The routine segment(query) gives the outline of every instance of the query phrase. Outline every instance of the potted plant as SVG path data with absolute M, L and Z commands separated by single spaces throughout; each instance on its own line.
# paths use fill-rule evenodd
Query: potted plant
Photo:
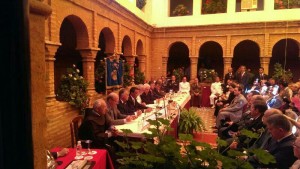
M 179 123 L 179 131 L 182 133 L 189 134 L 193 134 L 193 132 L 201 131 L 205 130 L 205 126 L 204 123 L 202 119 L 198 114 L 197 116 L 197 108 L 193 107 L 192 106 L 189 110 L 185 109 L 185 108 L 181 111 Z
M 135 68 L 134 73 L 135 71 L 134 76 L 134 80 L 135 84 L 144 84 L 145 78 L 144 72 L 141 72 L 139 68 Z
M 283 69 L 281 64 L 277 63 L 275 63 L 274 68 L 273 76 L 272 76 L 276 81 L 283 80 L 287 81 L 288 82 L 292 81 L 293 74 L 292 73 L 290 70 L 285 70 Z

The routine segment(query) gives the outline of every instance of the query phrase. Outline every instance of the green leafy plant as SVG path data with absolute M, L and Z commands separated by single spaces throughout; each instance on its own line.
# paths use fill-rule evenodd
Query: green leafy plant
M 106 88 L 106 82 L 105 78 L 106 80 L 105 70 L 106 72 L 105 68 L 105 64 L 104 60 L 100 60 L 96 65 L 94 76 L 95 76 L 95 86 L 96 90 L 98 93 L 105 92 Z
M 190 14 L 190 12 L 186 6 L 182 4 L 180 4 L 176 6 L 172 13 L 173 15 L 178 16 L 182 16 Z
M 300 8 L 300 4 L 299 0 L 275 0 L 274 3 L 274 9 L 289 9 L 296 8 Z
M 133 69 L 132 65 L 131 67 L 127 62 L 124 63 L 124 67 L 123 82 L 123 87 L 126 87 L 131 86 L 134 79 L 133 79 L 134 77 L 133 76 L 135 75 L 131 74 L 130 73 L 131 69 Z
M 202 119 L 197 113 L 197 108 L 193 107 L 192 106 L 189 110 L 185 109 L 185 108 L 181 110 L 179 125 L 179 131 L 186 134 L 193 134 L 194 131 L 201 131 L 205 130 L 205 125 Z
M 60 85 L 57 92 L 57 99 L 63 101 L 65 101 L 74 106 L 81 109 L 84 109 L 86 105 L 86 101 L 88 100 L 87 93 L 88 82 L 81 76 L 79 76 L 80 71 L 76 67 L 73 63 L 73 68 L 67 68 L 67 74 L 63 75 L 62 74 Z
M 176 68 L 178 69 L 174 69 L 172 73 L 176 78 L 176 79 L 179 83 L 181 81 L 183 76 L 184 76 L 184 72 L 183 68 Z
M 140 9 L 141 9 L 146 5 L 147 1 L 145 0 L 136 0 L 136 6 Z
M 134 80 L 135 84 L 144 84 L 145 80 L 145 76 L 143 71 L 142 73 L 139 68 L 135 68 L 134 73 Z
M 277 63 L 275 63 L 274 68 L 273 76 L 272 77 L 277 81 L 284 80 L 290 82 L 292 79 L 293 75 L 291 71 L 289 70 L 285 70 L 283 69 L 281 64 Z
M 221 13 L 225 13 L 227 9 L 227 0 L 204 0 L 206 1 L 202 1 L 202 14 L 210 14 Z
M 167 130 L 171 130 L 168 126 L 170 125 L 170 121 L 162 118 L 156 118 L 156 120 L 147 120 L 152 127 L 149 130 L 151 134 L 143 133 L 146 139 L 143 141 L 131 141 L 128 136 L 133 131 L 126 129 L 121 130 L 125 135 L 123 141 L 115 141 L 123 149 L 116 154 L 120 157 L 117 161 L 121 164 L 119 168 L 122 169 L 192 169 L 213 169 L 218 168 L 231 169 L 235 168 L 248 169 L 254 168 L 249 164 L 250 163 L 242 158 L 246 155 L 252 156 L 256 155 L 263 164 L 267 164 L 270 162 L 274 162 L 274 157 L 267 152 L 261 149 L 245 150 L 250 153 L 245 154 L 245 153 L 233 150 L 228 151 L 228 156 L 225 156 L 209 144 L 195 141 L 192 135 L 188 134 L 179 134 L 179 138 L 177 141 L 175 138 L 165 134 Z M 226 141 L 219 139 L 219 143 L 226 147 Z

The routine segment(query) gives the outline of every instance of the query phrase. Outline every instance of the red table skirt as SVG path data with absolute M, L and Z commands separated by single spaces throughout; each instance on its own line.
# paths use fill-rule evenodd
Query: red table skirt
M 92 150 L 97 152 L 97 154 L 93 155 L 93 159 L 90 161 L 95 161 L 95 165 L 94 165 L 93 169 L 114 169 L 114 167 L 110 157 L 106 149 L 93 149 Z M 69 152 L 66 156 L 57 158 L 56 161 L 62 161 L 62 164 L 57 167 L 57 169 L 63 169 L 67 167 L 74 159 L 76 154 L 76 150 L 73 148 L 69 148 Z M 55 148 L 50 151 L 52 152 L 56 152 L 60 150 L 60 148 Z M 86 148 L 85 150 L 84 148 L 83 150 L 87 152 Z
M 210 107 L 210 101 L 209 97 L 211 93 L 210 86 L 202 86 L 202 95 L 201 106 L 204 107 Z

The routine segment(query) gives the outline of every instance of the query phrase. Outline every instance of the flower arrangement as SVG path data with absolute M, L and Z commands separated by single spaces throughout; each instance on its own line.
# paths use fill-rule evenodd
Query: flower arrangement
M 209 14 L 222 13 L 226 13 L 227 7 L 227 0 L 204 0 L 206 1 L 202 1 L 202 14 Z
M 172 73 L 176 78 L 176 79 L 179 83 L 182 79 L 184 75 L 184 68 L 182 67 L 180 68 L 174 69 Z
M 274 3 L 274 9 L 287 9 L 296 8 L 300 8 L 300 1 L 298 0 L 275 0 Z
M 185 5 L 181 4 L 180 4 L 176 6 L 172 13 L 173 15 L 178 16 L 182 16 L 190 14 L 190 12 Z
M 136 0 L 136 6 L 140 9 L 141 9 L 146 5 L 147 1 L 145 0 Z
M 214 69 L 203 69 L 199 70 L 199 81 L 202 82 L 212 82 L 214 78 L 214 77 L 218 76 L 218 75 L 217 71 L 216 73 Z
M 63 101 L 65 101 L 74 106 L 81 109 L 82 111 L 85 107 L 88 99 L 86 92 L 87 92 L 88 83 L 83 77 L 79 75 L 80 72 L 73 63 L 73 67 L 67 69 L 67 74 L 63 75 L 62 74 L 60 85 L 58 89 L 57 95 L 57 99 Z

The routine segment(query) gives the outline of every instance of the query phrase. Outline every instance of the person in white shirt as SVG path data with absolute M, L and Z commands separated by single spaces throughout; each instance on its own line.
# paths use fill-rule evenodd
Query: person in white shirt
M 219 77 L 215 77 L 215 82 L 211 84 L 211 94 L 209 98 L 210 98 L 210 103 L 212 106 L 213 109 L 215 106 L 215 98 L 216 98 L 223 94 L 222 85 L 221 81 L 220 83 L 220 79 Z
M 190 84 L 191 83 L 187 82 L 187 78 L 188 77 L 184 76 L 183 75 L 182 82 L 179 83 L 179 92 L 184 93 L 190 93 Z

